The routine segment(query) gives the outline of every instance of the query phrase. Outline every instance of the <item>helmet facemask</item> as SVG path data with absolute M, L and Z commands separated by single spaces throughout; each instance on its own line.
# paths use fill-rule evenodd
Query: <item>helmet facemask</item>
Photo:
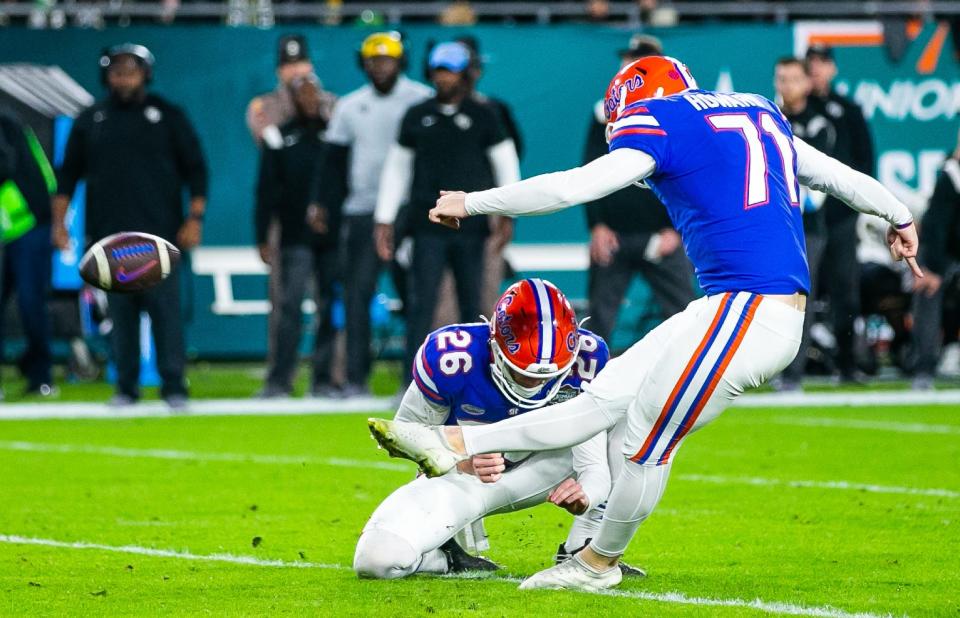
M 490 341 L 493 361 L 490 365 L 491 373 L 494 382 L 500 392 L 513 404 L 528 409 L 535 409 L 547 405 L 558 393 L 565 379 L 572 369 L 579 352 L 580 344 L 579 339 L 570 361 L 564 368 L 558 368 L 554 365 L 531 365 L 526 371 L 512 363 L 499 347 L 494 337 Z M 536 386 L 527 387 L 520 384 L 514 379 L 514 374 L 541 380 Z

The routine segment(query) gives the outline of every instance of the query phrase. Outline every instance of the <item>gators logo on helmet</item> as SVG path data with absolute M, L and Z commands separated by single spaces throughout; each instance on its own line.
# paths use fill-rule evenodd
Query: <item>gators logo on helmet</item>
M 550 401 L 559 389 L 564 379 L 573 366 L 579 351 L 579 332 L 575 313 L 569 302 L 556 286 L 542 279 L 532 278 L 523 280 L 510 286 L 498 301 L 492 322 L 490 342 L 493 358 L 491 369 L 495 384 L 510 402 L 529 408 L 541 407 Z M 554 381 L 545 394 L 541 393 L 549 381 Z
M 698 87 L 687 66 L 675 59 L 667 56 L 645 56 L 623 67 L 612 79 L 607 89 L 604 104 L 604 110 L 609 123 L 615 122 L 624 109 L 645 99 L 665 97 Z

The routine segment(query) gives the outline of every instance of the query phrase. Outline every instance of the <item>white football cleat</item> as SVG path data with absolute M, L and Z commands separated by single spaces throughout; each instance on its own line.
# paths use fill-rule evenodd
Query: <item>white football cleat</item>
M 519 589 L 562 589 L 594 592 L 616 586 L 622 581 L 622 573 L 619 567 L 615 566 L 603 572 L 597 572 L 583 562 L 578 554 L 560 564 L 539 572 L 524 580 L 520 585 Z
M 456 466 L 458 462 L 467 459 L 467 455 L 462 455 L 451 450 L 441 435 L 443 427 L 429 427 L 421 424 L 387 420 L 378 418 L 368 418 L 368 425 L 371 433 L 380 446 L 389 452 L 390 456 L 408 459 L 418 464 L 422 471 L 429 477 L 441 476 Z

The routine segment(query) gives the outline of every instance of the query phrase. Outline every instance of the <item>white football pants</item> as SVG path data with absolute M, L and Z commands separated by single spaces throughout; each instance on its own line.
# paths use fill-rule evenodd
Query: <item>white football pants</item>
M 584 393 L 571 400 L 491 425 L 462 428 L 468 455 L 515 450 L 551 450 L 577 444 L 610 427 L 626 416 L 626 431 L 623 454 L 628 461 L 614 483 L 598 537 L 591 544 L 599 554 L 614 556 L 622 554 L 639 524 L 650 514 L 663 492 L 672 458 L 686 437 L 715 418 L 746 389 L 758 386 L 786 367 L 795 356 L 800 342 L 804 313 L 778 301 L 748 292 L 718 294 L 693 301 L 685 310 L 661 324 L 622 355 L 610 361 L 593 382 L 584 386 Z
M 406 576 L 416 572 L 444 573 L 447 569 L 446 559 L 438 547 L 462 529 L 481 517 L 523 509 L 542 504 L 553 489 L 564 480 L 574 475 L 571 450 L 564 449 L 530 454 L 528 459 L 504 473 L 501 479 L 494 483 L 483 483 L 477 477 L 454 470 L 438 478 L 420 477 L 396 490 L 379 505 L 365 526 L 357 545 L 354 560 L 354 570 L 362 577 L 392 579 Z

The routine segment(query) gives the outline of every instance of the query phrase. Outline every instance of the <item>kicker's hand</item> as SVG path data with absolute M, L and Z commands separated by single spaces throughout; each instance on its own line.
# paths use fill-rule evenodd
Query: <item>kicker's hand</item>
M 573 515 L 580 515 L 586 512 L 589 507 L 589 500 L 583 490 L 581 485 L 574 479 L 571 478 L 564 481 L 554 489 L 548 497 L 547 501 L 560 507 L 566 510 Z
M 916 260 L 919 244 L 916 226 L 913 222 L 906 227 L 900 230 L 892 226 L 888 229 L 887 236 L 887 242 L 889 246 L 891 257 L 896 261 L 905 260 L 911 269 L 915 277 L 923 279 L 924 275 Z
M 429 213 L 429 221 L 437 223 L 456 230 L 460 229 L 460 224 L 461 220 L 469 216 L 466 211 L 465 204 L 466 193 L 458 191 L 440 191 L 441 197 L 437 200 L 436 205 Z

